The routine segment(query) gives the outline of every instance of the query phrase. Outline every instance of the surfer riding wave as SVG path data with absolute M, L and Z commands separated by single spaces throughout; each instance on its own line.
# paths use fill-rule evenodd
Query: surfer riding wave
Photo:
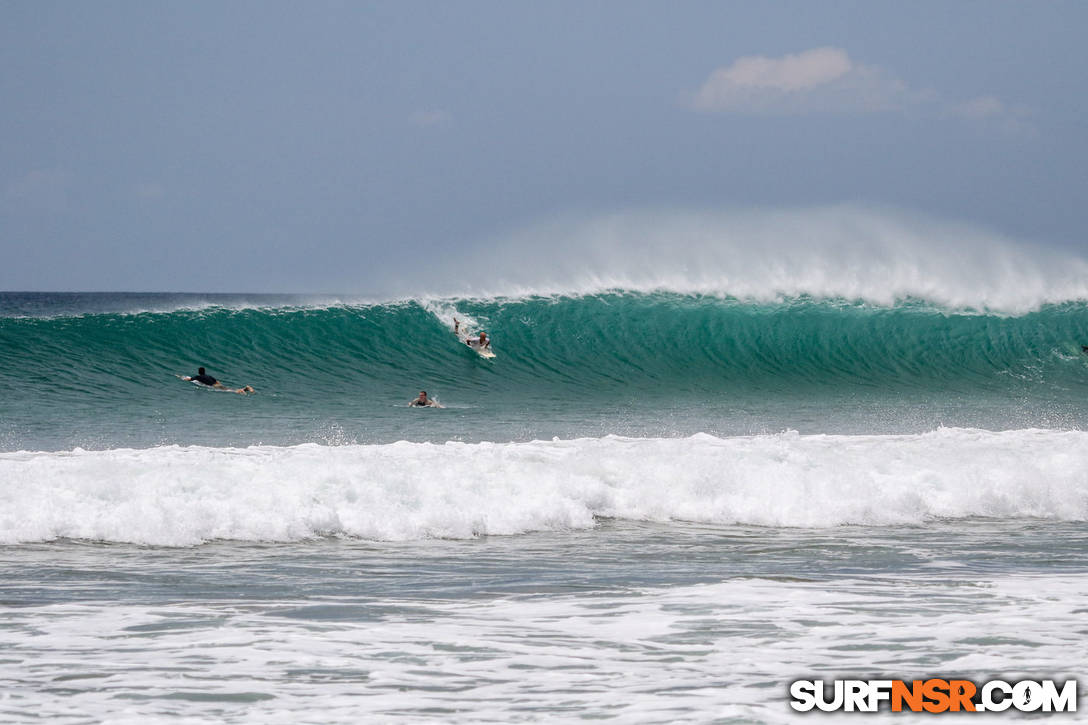
M 466 336 L 465 343 L 467 346 L 480 350 L 490 350 L 490 341 L 486 332 L 481 331 L 476 339 Z M 460 321 L 454 318 L 454 331 L 459 337 L 461 332 L 460 327 Z

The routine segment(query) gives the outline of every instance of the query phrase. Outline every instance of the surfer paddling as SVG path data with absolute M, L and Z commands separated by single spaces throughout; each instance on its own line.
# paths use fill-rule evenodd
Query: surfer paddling
M 409 404 L 410 407 L 442 407 L 436 400 L 430 399 L 425 391 L 420 391 L 418 398 L 412 400 Z
M 255 389 L 251 386 L 247 385 L 237 389 L 229 388 L 212 376 L 206 374 L 204 367 L 199 367 L 196 375 L 192 376 L 178 376 L 181 380 L 195 382 L 207 387 L 230 391 L 235 393 L 242 394 L 254 393 Z

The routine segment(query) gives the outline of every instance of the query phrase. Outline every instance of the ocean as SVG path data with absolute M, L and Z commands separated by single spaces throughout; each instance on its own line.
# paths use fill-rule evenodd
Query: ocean
M 15 723 L 170 723 L 547 722 L 602 718 L 623 722 L 794 722 L 788 686 L 796 679 L 1074 679 L 1088 671 L 1088 354 L 1088 302 L 1074 298 L 1002 306 L 908 297 L 886 300 L 802 294 L 753 298 L 698 292 L 614 288 L 574 294 L 379 299 L 273 295 L 0 293 L 0 721 Z M 481 358 L 452 333 L 453 320 L 491 335 L 495 359 Z M 254 395 L 239 395 L 180 380 L 201 366 L 231 388 L 253 385 Z M 422 389 L 443 407 L 408 407 Z

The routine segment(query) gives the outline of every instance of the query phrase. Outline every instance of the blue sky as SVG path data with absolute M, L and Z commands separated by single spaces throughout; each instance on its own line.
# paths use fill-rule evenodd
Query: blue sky
M 1085 253 L 1088 91 L 1088 4 L 1077 2 L 841 2 L 837 3 L 621 2 L 305 3 L 9 2 L 0 11 L 0 289 L 345 292 L 389 291 L 446 274 L 487 274 L 489 254 L 501 256 L 507 234 L 562 218 L 651 210 L 788 209 L 869 204 L 964 223 L 1030 243 Z

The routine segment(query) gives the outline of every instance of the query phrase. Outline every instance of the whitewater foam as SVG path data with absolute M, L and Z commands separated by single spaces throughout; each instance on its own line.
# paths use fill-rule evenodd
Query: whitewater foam
M 941 429 L 927 434 L 891 436 L 777 435 L 719 438 L 703 434 L 677 439 L 606 438 L 506 443 L 401 443 L 373 445 L 218 448 L 192 447 L 0 454 L 0 544 L 69 538 L 184 547 L 214 540 L 287 541 L 334 535 L 380 540 L 470 537 L 593 527 L 597 517 L 655 521 L 681 520 L 707 523 L 799 527 L 918 524 L 939 517 L 1040 517 L 1059 520 L 1088 520 L 1088 433 L 1078 431 Z
M 964 573 L 954 581 L 883 577 L 827 582 L 736 579 L 712 584 L 586 595 L 374 601 L 326 597 L 321 600 L 133 603 L 83 601 L 47 607 L 11 607 L 8 628 L 13 646 L 0 661 L 0 694 L 11 722 L 77 721 L 92 717 L 119 723 L 196 721 L 294 723 L 299 722 L 356 723 L 365 720 L 431 722 L 440 720 L 576 722 L 589 717 L 644 722 L 705 722 L 709 712 L 722 721 L 796 723 L 786 703 L 787 682 L 798 677 L 928 677 L 948 671 L 977 681 L 1078 675 L 1084 669 L 1080 604 L 1088 593 L 1085 575 L 994 577 L 963 581 Z M 925 716 L 886 712 L 875 717 L 896 722 L 930 722 Z

